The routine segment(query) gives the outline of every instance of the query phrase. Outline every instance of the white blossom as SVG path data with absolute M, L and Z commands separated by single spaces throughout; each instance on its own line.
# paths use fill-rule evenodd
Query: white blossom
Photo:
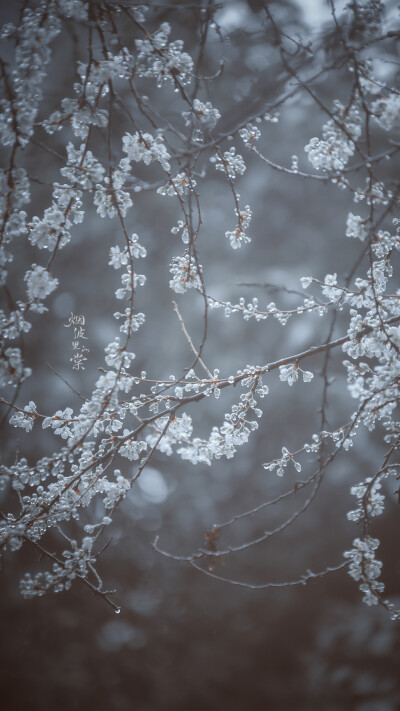
M 232 248 L 236 249 L 240 248 L 243 244 L 251 242 L 250 237 L 246 234 L 246 230 L 249 225 L 251 220 L 252 212 L 249 205 L 248 205 L 242 210 L 238 212 L 237 208 L 235 211 L 238 216 L 238 223 L 233 231 L 228 231 L 224 234 L 229 240 Z
M 378 580 L 381 572 L 382 562 L 375 560 L 375 551 L 379 544 L 379 540 L 367 536 L 363 539 L 357 538 L 353 541 L 353 547 L 350 551 L 346 551 L 343 555 L 350 560 L 348 572 L 351 577 L 360 582 L 359 588 L 363 593 L 363 601 L 368 605 L 376 605 L 379 601 L 379 595 L 384 591 L 384 584 Z
M 261 136 L 261 133 L 258 127 L 249 123 L 244 128 L 240 129 L 239 134 L 243 141 L 245 145 L 249 148 L 253 148 L 255 144 Z
M 216 124 L 221 117 L 219 110 L 211 106 L 213 105 L 209 102 L 202 103 L 199 99 L 195 98 L 193 101 L 193 112 L 183 112 L 182 115 L 185 120 L 185 125 L 189 126 L 191 122 L 192 117 L 200 123 L 203 127 L 207 127 L 210 130 L 214 128 Z
M 119 449 L 119 453 L 123 456 L 130 460 L 135 460 L 139 459 L 140 453 L 147 449 L 147 443 L 143 441 L 139 441 L 129 438 Z M 123 437 L 129 436 L 129 431 L 124 429 Z
M 305 148 L 309 160 L 317 171 L 321 169 L 327 172 L 339 172 L 346 166 L 355 149 L 355 143 L 361 134 L 361 115 L 357 108 L 351 108 L 349 112 L 340 102 L 336 102 L 334 109 L 335 119 L 330 119 L 323 127 L 323 140 L 313 137 Z
M 129 159 L 137 162 L 142 161 L 147 165 L 154 161 L 159 162 L 166 172 L 170 172 L 170 165 L 169 160 L 170 156 L 163 142 L 163 138 L 160 135 L 155 138 L 149 133 L 140 133 L 136 132 L 134 135 L 126 134 L 123 138 L 123 149 Z
M 366 222 L 367 221 L 359 216 L 355 215 L 350 212 L 347 217 L 346 226 L 346 236 L 359 239 L 362 241 L 364 241 L 368 233 L 368 232 L 365 226 Z
M 224 172 L 228 176 L 230 180 L 234 180 L 237 175 L 243 175 L 246 169 L 246 166 L 241 155 L 236 153 L 236 149 L 232 146 L 230 149 L 222 154 L 217 153 L 214 159 L 216 170 Z
M 189 288 L 201 289 L 201 280 L 199 274 L 199 270 L 193 258 L 188 255 L 181 257 L 175 256 L 170 266 L 170 271 L 173 276 L 169 283 L 171 289 L 177 293 L 185 293 Z
M 380 126 L 388 131 L 394 127 L 400 127 L 400 98 L 399 94 L 391 94 L 387 97 L 382 97 L 373 102 L 371 106 L 371 110 Z
M 304 371 L 296 364 L 287 364 L 279 367 L 279 376 L 280 380 L 284 382 L 288 382 L 288 385 L 291 386 L 297 381 L 299 377 L 299 373 L 301 373 L 303 378 L 303 382 L 307 383 L 311 381 L 315 375 L 310 371 Z
M 183 47 L 183 43 L 180 39 L 174 42 L 168 43 L 168 37 L 171 31 L 170 25 L 165 21 L 154 34 L 144 39 L 136 39 L 135 43 L 138 50 L 137 63 L 138 69 L 141 76 L 155 78 L 158 88 L 169 80 L 175 87 L 177 82 L 183 85 L 189 84 L 191 80 L 191 75 L 193 68 L 193 60 L 187 53 L 182 51 Z
M 17 409 L 10 418 L 9 422 L 16 427 L 24 428 L 27 432 L 31 431 L 34 423 L 34 419 L 37 415 L 35 402 L 31 401 L 25 406 L 23 411 Z M 29 413 L 31 414 L 24 414 Z
M 194 187 L 196 186 L 196 182 L 193 178 L 189 178 L 186 173 L 178 173 L 175 177 L 170 180 L 168 184 L 157 189 L 157 193 L 173 197 L 177 195 L 184 196 L 188 194 L 193 191 Z
M 33 264 L 31 270 L 28 270 L 25 276 L 25 280 L 27 283 L 27 293 L 29 300 L 43 299 L 54 291 L 58 284 L 58 279 L 51 276 L 48 271 L 44 267 Z

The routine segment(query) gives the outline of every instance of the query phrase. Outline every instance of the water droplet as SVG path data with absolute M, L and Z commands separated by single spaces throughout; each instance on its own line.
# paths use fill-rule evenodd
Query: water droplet
M 121 610 L 122 609 L 118 607 L 118 608 L 115 609 L 115 613 L 118 614 L 120 614 Z

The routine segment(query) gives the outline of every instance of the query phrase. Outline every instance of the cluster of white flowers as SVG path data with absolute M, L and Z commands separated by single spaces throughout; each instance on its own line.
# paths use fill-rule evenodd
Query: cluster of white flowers
M 364 539 L 356 538 L 353 542 L 353 547 L 350 551 L 346 551 L 343 555 L 350 560 L 349 573 L 354 580 L 361 581 L 359 586 L 363 594 L 363 601 L 369 606 L 378 604 L 381 594 L 384 590 L 384 584 L 378 580 L 381 572 L 382 563 L 375 558 L 375 551 L 379 545 L 379 540 L 366 535 Z
M 27 283 L 27 294 L 30 301 L 43 299 L 54 291 L 58 284 L 58 279 L 52 277 L 44 267 L 33 264 L 32 269 L 27 271 L 25 275 L 25 280 Z
M 138 330 L 145 321 L 145 315 L 141 312 L 136 313 L 132 313 L 130 307 L 126 307 L 124 313 L 118 312 L 114 312 L 114 317 L 118 320 L 123 318 L 125 319 L 120 327 L 120 331 L 128 335 Z
M 277 320 L 282 326 L 286 325 L 290 317 L 294 315 L 301 315 L 311 311 L 315 311 L 321 316 L 325 315 L 327 307 L 333 302 L 330 301 L 325 304 L 318 303 L 312 298 L 304 298 L 303 305 L 291 310 L 285 310 L 279 309 L 273 301 L 268 303 L 262 311 L 259 306 L 259 301 L 257 297 L 246 303 L 245 299 L 242 296 L 237 303 L 233 304 L 229 301 L 222 301 L 209 296 L 209 308 L 214 309 L 223 308 L 227 318 L 232 314 L 237 313 L 241 313 L 245 321 L 252 319 L 256 321 L 266 320 L 270 316 Z M 303 280 L 306 284 L 314 281 L 310 278 L 304 278 Z M 340 288 L 339 293 L 344 293 Z
M 376 257 L 380 260 L 387 257 L 394 250 L 400 250 L 400 243 L 399 234 L 391 235 L 389 231 L 378 230 L 374 235 L 372 246 L 372 250 Z
M 371 106 L 371 109 L 379 125 L 387 131 L 391 130 L 394 127 L 398 128 L 400 125 L 400 94 L 391 94 L 387 97 L 382 97 L 373 102 Z
M 143 441 L 136 441 L 130 438 L 128 438 L 124 444 L 119 448 L 119 453 L 123 456 L 130 460 L 135 460 L 139 459 L 141 452 L 147 450 L 147 443 Z M 123 434 L 123 438 L 129 437 L 129 430 L 124 430 Z
M 170 229 L 172 234 L 178 234 L 181 230 L 181 237 L 184 244 L 188 244 L 190 240 L 189 230 L 186 222 L 179 220 L 177 225 Z
M 42 1 L 36 10 L 25 7 L 22 22 L 17 26 L 8 25 L 8 35 L 13 37 L 17 40 L 15 61 L 15 67 L 11 74 L 12 87 L 1 100 L 2 114 L 0 120 L 0 132 L 3 144 L 11 146 L 16 142 L 21 146 L 25 146 L 32 134 L 35 120 L 37 116 L 39 103 L 42 97 L 42 83 L 46 73 L 45 67 L 51 60 L 50 42 L 60 33 L 61 24 L 56 12 L 56 4 L 53 0 L 49 2 Z
M 263 312 L 259 308 L 259 302 L 257 297 L 254 297 L 251 302 L 246 303 L 246 301 L 242 296 L 237 303 L 233 304 L 229 301 L 222 302 L 211 297 L 209 297 L 209 308 L 213 309 L 224 308 L 225 315 L 228 319 L 230 315 L 238 312 L 242 313 L 244 320 L 249 320 L 254 318 L 256 321 L 265 320 L 268 316 L 268 311 Z
M 248 148 L 252 149 L 260 137 L 261 133 L 258 127 L 252 124 L 247 124 L 244 128 L 240 129 L 239 134 L 242 139 L 244 143 Z
M 252 212 L 248 204 L 244 209 L 239 211 L 235 209 L 236 213 L 238 216 L 238 224 L 233 231 L 226 231 L 225 234 L 226 238 L 229 239 L 231 247 L 234 249 L 240 248 L 243 244 L 251 242 L 251 238 L 246 234 L 246 230 L 251 222 Z
M 23 380 L 31 375 L 32 369 L 23 367 L 22 357 L 20 348 L 7 347 L 3 350 L 2 357 L 0 360 L 0 383 L 2 387 L 9 385 L 16 387 Z
M 384 497 L 380 492 L 382 485 L 379 477 L 371 478 L 372 477 L 367 477 L 364 482 L 351 488 L 351 494 L 357 497 L 358 501 L 358 508 L 348 512 L 347 517 L 350 520 L 358 523 L 368 516 L 377 516 L 383 513 L 384 507 Z
M 105 351 L 106 354 L 105 359 L 106 364 L 116 370 L 122 370 L 122 368 L 129 368 L 131 363 L 136 357 L 134 353 L 128 351 L 121 346 L 119 337 L 118 337 L 106 346 Z
M 322 128 L 323 141 L 316 137 L 312 138 L 305 148 L 308 158 L 310 162 L 316 170 L 323 170 L 330 173 L 336 173 L 342 171 L 355 151 L 355 145 L 361 134 L 361 114 L 358 108 L 354 106 L 348 111 L 340 102 L 335 102 L 333 117 Z
M 168 161 L 170 157 L 163 141 L 163 137 L 159 134 L 155 139 L 150 133 L 145 133 L 139 134 L 137 131 L 134 135 L 126 134 L 123 138 L 123 149 L 130 161 L 134 160 L 135 162 L 143 161 L 147 166 L 153 161 L 159 162 L 166 172 L 170 172 L 170 164 Z
M 192 288 L 201 290 L 201 281 L 200 274 L 202 270 L 201 266 L 198 267 L 193 257 L 186 253 L 183 257 L 174 257 L 170 267 L 170 271 L 173 276 L 169 283 L 171 289 L 177 293 L 184 294 L 187 290 Z
M 178 173 L 174 178 L 170 179 L 169 183 L 157 189 L 157 193 L 164 196 L 168 196 L 172 197 L 177 196 L 185 196 L 192 192 L 196 185 L 196 181 L 185 173 Z
M 367 220 L 360 217 L 350 212 L 348 215 L 346 223 L 346 236 L 358 239 L 364 241 L 368 233 L 365 226 Z
M 193 110 L 190 112 L 183 112 L 182 116 L 185 120 L 185 125 L 189 127 L 193 118 L 203 127 L 210 130 L 214 128 L 221 116 L 220 112 L 215 108 L 214 108 L 210 102 L 203 103 L 199 99 L 195 98 L 193 101 Z
M 61 109 L 55 111 L 46 119 L 42 121 L 42 125 L 46 132 L 51 134 L 62 129 L 66 121 L 70 121 L 71 127 L 75 136 L 86 140 L 92 126 L 103 128 L 108 125 L 108 113 L 106 109 L 99 107 L 99 100 L 108 94 L 108 82 L 113 79 L 124 79 L 129 82 L 134 73 L 135 60 L 133 54 L 123 47 L 117 55 L 107 52 L 107 59 L 100 59 L 91 64 L 89 71 L 86 64 L 79 62 L 77 68 L 81 81 L 74 84 L 74 88 L 77 98 L 64 98 L 61 103 Z
M 72 18 L 79 21 L 84 21 L 88 19 L 88 8 L 86 3 L 82 0 L 58 0 L 60 12 L 68 18 Z
M 64 212 L 55 205 L 45 210 L 43 220 L 37 217 L 33 217 L 30 226 L 30 233 L 29 238 L 32 244 L 37 246 L 42 249 L 46 249 L 53 250 L 57 245 L 61 248 L 65 246 L 70 240 L 70 234 L 65 226 L 68 221 L 65 217 Z
M 299 377 L 299 373 L 301 373 L 303 378 L 303 382 L 307 383 L 311 381 L 315 375 L 310 371 L 304 371 L 296 364 L 291 363 L 287 365 L 283 365 L 279 367 L 279 379 L 284 382 L 287 382 L 290 387 L 297 381 Z
M 172 455 L 176 446 L 189 442 L 192 435 L 193 429 L 192 420 L 190 416 L 184 413 L 179 417 L 175 417 L 171 420 L 169 416 L 159 417 L 157 421 L 156 431 L 148 434 L 146 438 L 149 446 L 153 447 L 157 445 L 157 449 L 168 456 Z M 160 441 L 160 435 L 164 431 L 166 432 Z
M 78 548 L 76 541 L 71 541 L 72 551 L 68 550 L 63 552 L 64 560 L 60 563 L 54 563 L 51 571 L 47 571 L 43 573 L 37 573 L 33 578 L 30 574 L 26 574 L 22 579 L 20 585 L 20 589 L 23 596 L 28 599 L 36 596 L 41 597 L 49 590 L 56 592 L 70 589 L 72 582 L 77 576 L 84 577 L 88 574 L 88 566 L 96 560 L 92 556 L 93 537 L 83 537 L 81 548 Z
M 109 186 L 109 178 L 105 179 L 106 185 L 97 185 L 97 189 L 94 196 L 94 203 L 97 207 L 97 213 L 103 218 L 107 216 L 112 219 L 119 214 L 123 217 L 125 217 L 129 209 L 132 207 L 133 203 L 129 193 L 120 189 Z
M 222 154 L 218 152 L 217 154 L 210 159 L 215 165 L 216 169 L 225 173 L 232 182 L 238 175 L 243 175 L 246 169 L 245 163 L 241 155 L 236 153 L 236 149 L 233 146 Z
M 122 251 L 118 245 L 112 246 L 110 249 L 110 258 L 109 265 L 114 267 L 114 269 L 118 269 L 123 266 L 127 266 L 132 259 L 145 258 L 147 253 L 145 248 L 138 242 L 138 235 L 133 234 L 130 239 L 128 244 Z
M 282 457 L 266 463 L 263 465 L 265 470 L 272 471 L 276 470 L 277 476 L 281 477 L 284 475 L 284 471 L 288 464 L 292 463 L 296 471 L 300 473 L 302 469 L 300 462 L 294 459 L 294 456 L 289 451 L 286 447 L 282 447 Z
M 34 420 L 37 415 L 36 406 L 34 402 L 30 401 L 28 405 L 25 406 L 23 411 L 19 410 L 15 411 L 10 418 L 9 422 L 15 426 L 23 428 L 27 432 L 31 431 L 34 423 Z
M 93 188 L 96 181 L 102 180 L 104 175 L 104 169 L 83 143 L 78 150 L 69 142 L 66 147 L 68 156 L 67 164 L 61 170 L 62 175 L 72 184 L 62 184 L 54 183 L 52 206 L 44 211 L 43 219 L 34 216 L 28 226 L 30 228 L 29 237 L 30 242 L 42 249 L 53 250 L 56 246 L 60 249 L 66 246 L 70 240 L 70 230 L 73 224 L 81 223 L 85 217 L 82 209 L 82 190 L 78 189 L 78 186 L 84 190 L 89 190 Z
M 366 204 L 376 206 L 388 204 L 392 197 L 392 192 L 384 187 L 383 183 L 379 181 L 375 181 L 371 183 L 371 180 L 367 178 L 365 182 L 365 186 L 357 188 L 354 192 L 354 202 L 358 203 L 365 200 Z
M 337 286 L 337 273 L 333 274 L 328 274 L 325 276 L 324 283 L 322 287 L 322 291 L 323 295 L 327 297 L 333 303 L 338 300 L 342 298 L 342 289 Z
M 214 459 L 218 459 L 222 457 L 229 459 L 233 458 L 237 450 L 236 448 L 247 443 L 251 433 L 258 428 L 258 422 L 250 416 L 261 417 L 262 412 L 257 405 L 252 389 L 240 395 L 239 403 L 232 406 L 230 413 L 226 413 L 222 427 L 213 427 L 207 440 L 196 437 L 176 451 L 184 460 L 188 460 L 194 464 L 202 463 L 210 465 Z M 249 365 L 241 375 L 248 373 L 248 377 L 240 382 L 243 387 L 250 385 L 254 386 L 254 377 L 260 381 L 260 376 L 256 374 L 259 369 Z M 204 392 L 207 397 L 212 394 L 219 398 L 220 391 L 215 380 L 214 384 L 208 385 Z M 264 396 L 268 390 L 260 383 L 260 387 Z M 218 371 L 214 371 L 214 376 L 218 376 Z
M 78 185 L 84 190 L 90 190 L 94 188 L 96 184 L 102 182 L 105 173 L 105 169 L 95 157 L 91 151 L 87 149 L 87 147 L 83 142 L 78 149 L 69 141 L 66 147 L 68 158 L 65 166 L 60 171 L 62 175 L 74 185 Z
M 2 236 L 0 247 L 0 286 L 6 283 L 8 272 L 6 265 L 13 261 L 13 255 L 11 251 L 6 250 L 6 245 L 10 244 L 14 239 L 26 233 L 26 219 L 27 215 L 25 211 L 21 209 L 30 201 L 30 186 L 26 171 L 22 168 L 12 167 L 8 172 L 4 169 L 0 169 L 0 214 L 2 222 L 1 230 Z
M 191 77 L 193 69 L 193 61 L 189 54 L 182 51 L 183 47 L 183 41 L 179 40 L 168 43 L 168 39 L 171 29 L 170 24 L 165 21 L 153 35 L 149 35 L 144 39 L 134 40 L 138 50 L 137 61 L 137 68 L 139 76 L 155 78 L 158 87 L 169 81 L 174 85 L 176 91 L 180 90 L 176 86 L 189 84 L 191 81 Z

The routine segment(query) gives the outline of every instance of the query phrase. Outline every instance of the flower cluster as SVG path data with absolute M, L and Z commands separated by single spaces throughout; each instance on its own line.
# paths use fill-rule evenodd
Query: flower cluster
M 135 441 L 129 437 L 129 431 L 125 430 L 123 434 L 124 439 L 128 437 L 122 446 L 119 447 L 119 453 L 126 458 L 130 460 L 135 460 L 139 459 L 141 452 L 147 450 L 147 443 L 143 441 Z
M 169 183 L 157 189 L 157 193 L 164 196 L 168 196 L 172 197 L 177 196 L 185 196 L 194 190 L 194 188 L 196 185 L 196 181 L 185 173 L 178 173 L 174 178 L 170 179 Z
M 361 581 L 359 587 L 363 594 L 363 601 L 369 606 L 378 604 L 380 596 L 384 589 L 384 584 L 378 580 L 381 573 L 382 563 L 375 558 L 375 551 L 379 545 L 379 540 L 366 535 L 365 539 L 356 538 L 353 542 L 353 546 L 351 550 L 344 553 L 344 557 L 350 559 L 349 573 L 354 580 Z
M 165 171 L 170 172 L 170 164 L 168 161 L 170 156 L 166 148 L 161 135 L 158 135 L 155 139 L 150 133 L 145 133 L 139 134 L 137 131 L 134 135 L 126 134 L 123 138 L 123 149 L 130 161 L 143 162 L 148 165 L 153 161 L 159 162 Z
M 240 248 L 243 244 L 251 242 L 251 238 L 246 234 L 246 230 L 250 224 L 252 213 L 249 205 L 246 205 L 245 210 L 235 210 L 238 217 L 238 223 L 233 231 L 229 231 L 225 232 L 226 239 L 229 239 L 231 247 L 234 249 Z
M 378 99 L 372 103 L 371 110 L 380 126 L 387 131 L 391 130 L 394 127 L 399 127 L 400 123 L 400 94 L 391 94 L 387 97 Z
M 52 570 L 36 574 L 33 578 L 30 574 L 26 574 L 21 580 L 20 587 L 23 597 L 27 598 L 40 597 L 44 595 L 47 591 L 51 589 L 55 592 L 59 592 L 70 589 L 73 580 L 78 576 L 85 577 L 88 572 L 88 566 L 95 560 L 92 554 L 92 549 L 94 538 L 85 536 L 79 549 L 76 541 L 71 541 L 72 551 L 67 550 L 63 552 L 64 561 L 53 564 Z
M 284 471 L 288 464 L 292 463 L 294 467 L 297 472 L 301 472 L 302 468 L 300 462 L 294 459 L 294 456 L 289 451 L 286 447 L 282 447 L 282 457 L 274 460 L 272 462 L 268 462 L 263 465 L 265 470 L 272 471 L 276 470 L 277 476 L 281 477 L 284 475 Z
M 238 447 L 247 443 L 252 432 L 258 429 L 258 421 L 253 417 L 260 418 L 263 412 L 257 406 L 254 387 L 258 382 L 263 396 L 268 392 L 268 388 L 265 389 L 258 374 L 259 368 L 248 366 L 241 375 L 248 375 L 241 381 L 242 387 L 253 386 L 249 391 L 242 393 L 238 404 L 232 406 L 231 411 L 225 414 L 224 421 L 221 427 L 213 427 L 207 440 L 196 437 L 176 451 L 182 458 L 194 464 L 203 463 L 210 465 L 214 459 L 225 458 L 230 459 L 234 457 Z M 207 396 L 213 395 L 219 398 L 220 390 L 216 384 L 211 383 L 206 386 L 204 393 Z M 218 377 L 218 370 L 213 375 Z
M 314 376 L 312 372 L 303 370 L 296 364 L 291 364 L 279 366 L 279 379 L 284 382 L 287 382 L 290 387 L 297 381 L 299 377 L 299 373 L 301 373 L 303 378 L 303 382 L 307 383 L 311 381 Z
M 170 271 L 173 276 L 169 283 L 171 289 L 177 293 L 183 294 L 190 288 L 201 289 L 201 283 L 200 274 L 202 270 L 201 266 L 198 266 L 194 260 L 189 254 L 186 254 L 182 257 L 174 257 L 170 267 Z
M 346 223 L 346 237 L 349 237 L 359 239 L 360 241 L 364 241 L 368 234 L 367 230 L 365 226 L 367 221 L 359 216 L 354 215 L 351 211 L 348 215 Z
M 28 432 L 31 431 L 34 423 L 34 420 L 37 415 L 36 406 L 34 402 L 30 401 L 28 405 L 25 406 L 23 411 L 19 410 L 15 411 L 10 418 L 9 422 L 16 427 L 20 427 L 24 429 Z
M 328 121 L 322 128 L 323 141 L 315 137 L 305 146 L 305 151 L 308 155 L 308 159 L 316 170 L 323 170 L 330 173 L 336 173 L 341 171 L 347 164 L 351 156 L 354 154 L 356 142 L 359 138 L 361 134 L 361 115 L 359 109 L 353 106 L 349 111 L 339 102 L 335 103 L 333 118 Z
M 182 51 L 183 47 L 183 41 L 179 40 L 168 43 L 168 39 L 171 29 L 169 23 L 164 22 L 154 34 L 142 39 L 134 40 L 138 51 L 137 60 L 137 69 L 141 77 L 150 77 L 155 79 L 158 87 L 169 81 L 173 84 L 175 88 L 180 85 L 185 85 L 191 83 L 191 76 L 193 69 L 193 61 L 189 54 Z
M 348 512 L 347 517 L 350 520 L 358 523 L 368 516 L 377 516 L 384 512 L 384 497 L 380 492 L 382 485 L 379 477 L 372 479 L 371 477 L 367 477 L 364 482 L 351 488 L 351 494 L 357 497 L 358 501 L 358 505 L 356 509 Z
M 216 170 L 220 171 L 225 173 L 229 179 L 233 181 L 237 175 L 243 175 L 246 169 L 246 166 L 241 155 L 236 153 L 236 149 L 233 146 L 222 154 L 219 152 L 211 159 L 215 164 Z
M 27 293 L 29 301 L 38 301 L 43 299 L 54 291 L 58 284 L 58 279 L 52 277 L 44 267 L 33 264 L 32 269 L 27 271 L 25 275 L 25 280 L 27 283 Z
M 46 73 L 45 67 L 51 60 L 50 42 L 60 33 L 60 22 L 54 11 L 54 3 L 49 9 L 49 3 L 42 1 L 36 9 L 25 8 L 22 21 L 18 27 L 10 26 L 9 31 L 17 40 L 15 68 L 11 75 L 12 89 L 1 101 L 2 113 L 0 121 L 0 129 L 3 145 L 12 146 L 15 142 L 24 147 L 32 135 L 40 101 L 42 97 L 42 83 Z
M 258 127 L 251 124 L 247 124 L 244 128 L 240 129 L 239 134 L 242 139 L 244 143 L 248 148 L 252 149 L 260 137 L 261 133 Z
M 202 127 L 210 130 L 214 128 L 221 116 L 221 115 L 218 109 L 214 108 L 210 102 L 203 103 L 199 99 L 195 98 L 193 102 L 193 110 L 190 112 L 183 112 L 182 116 L 185 120 L 185 125 L 190 126 L 192 119 L 195 119 Z
M 184 244 L 188 244 L 190 240 L 189 229 L 186 222 L 179 220 L 177 225 L 170 229 L 172 234 L 178 234 L 181 230 L 181 237 Z

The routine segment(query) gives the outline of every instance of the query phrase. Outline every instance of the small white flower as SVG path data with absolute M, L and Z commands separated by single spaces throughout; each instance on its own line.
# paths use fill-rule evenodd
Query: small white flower
M 217 109 L 213 108 L 210 102 L 202 103 L 199 99 L 194 99 L 193 104 L 193 112 L 183 112 L 182 115 L 185 120 L 185 125 L 190 125 L 192 115 L 201 124 L 210 129 L 214 128 L 216 124 L 221 117 L 221 115 Z
M 184 173 L 179 173 L 173 178 L 172 178 L 168 184 L 157 189 L 157 193 L 163 195 L 171 196 L 172 197 L 177 195 L 182 196 L 189 194 L 193 190 L 196 185 L 196 181 L 192 178 L 190 178 Z
M 350 212 L 347 217 L 346 226 L 346 237 L 356 238 L 364 241 L 368 233 L 365 227 L 366 220 L 365 220 L 359 216 L 355 215 Z
M 170 171 L 169 154 L 163 142 L 162 135 L 155 138 L 150 133 L 140 133 L 137 132 L 133 135 L 126 133 L 123 139 L 123 149 L 127 154 L 129 160 L 138 162 L 142 161 L 147 165 L 154 161 L 159 162 L 165 171 Z
M 279 367 L 279 376 L 280 380 L 284 382 L 288 382 L 288 385 L 291 386 L 298 380 L 298 373 L 299 369 L 297 365 L 293 364 L 285 365 Z
M 140 453 L 147 449 L 147 443 L 143 441 L 136 441 L 132 439 L 128 439 L 119 449 L 119 453 L 123 456 L 130 460 L 135 460 L 139 459 Z M 129 430 L 124 430 L 123 437 L 129 435 Z
M 16 411 L 10 418 L 9 422 L 16 427 L 20 427 L 25 429 L 28 433 L 32 430 L 35 417 L 36 417 L 36 406 L 34 402 L 30 400 L 29 404 L 24 407 L 24 411 Z M 32 413 L 30 414 L 24 414 L 26 413 Z
M 302 371 L 303 382 L 307 383 L 311 381 L 314 377 L 313 373 L 310 371 Z
M 300 280 L 303 289 L 307 289 L 309 287 L 313 280 L 311 277 L 302 277 Z

